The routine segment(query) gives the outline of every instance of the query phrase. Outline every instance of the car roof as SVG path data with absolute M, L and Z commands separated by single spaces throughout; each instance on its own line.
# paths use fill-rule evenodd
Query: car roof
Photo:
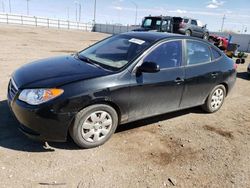
M 170 38 L 170 39 L 173 38 L 186 39 L 190 39 L 204 41 L 204 40 L 188 36 L 178 34 L 170 33 L 154 32 L 143 32 L 139 31 L 139 32 L 134 31 L 132 32 L 123 33 L 120 35 L 125 35 L 129 36 L 143 40 L 153 42 Z
M 183 19 L 189 19 L 193 20 L 197 20 L 199 19 L 187 17 L 183 17 Z
M 202 42 L 207 44 L 208 45 L 212 45 L 211 43 L 203 39 L 195 37 L 178 34 L 170 33 L 155 32 L 151 32 L 131 31 L 133 32 L 128 32 L 120 34 L 121 35 L 126 35 L 135 38 L 139 39 L 153 43 L 166 39 L 189 39 Z
M 179 16 L 162 16 L 164 15 L 156 16 L 152 16 L 150 15 L 143 18 L 153 18 L 160 19 L 164 18 L 162 19 L 176 18 L 183 18 Z
M 172 18 L 174 16 L 147 16 L 144 18 Z

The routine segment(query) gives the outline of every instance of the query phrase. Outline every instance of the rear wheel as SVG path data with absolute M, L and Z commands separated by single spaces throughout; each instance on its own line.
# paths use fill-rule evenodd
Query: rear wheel
M 118 124 L 118 116 L 115 110 L 111 107 L 107 105 L 99 104 L 95 105 L 93 105 L 86 108 L 79 112 L 76 116 L 75 121 L 73 125 L 70 129 L 70 134 L 72 138 L 77 145 L 82 148 L 91 148 L 99 146 L 105 143 L 112 135 L 115 131 Z
M 186 36 L 191 36 L 191 31 L 190 30 L 186 30 L 185 33 Z
M 226 90 L 224 86 L 225 85 L 218 85 L 213 89 L 207 98 L 205 102 L 202 106 L 203 110 L 209 113 L 213 113 L 219 110 L 223 104 L 226 94 Z

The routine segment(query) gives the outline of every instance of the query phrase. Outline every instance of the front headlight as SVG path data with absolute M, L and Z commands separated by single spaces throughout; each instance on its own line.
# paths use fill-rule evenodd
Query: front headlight
M 38 105 L 44 103 L 57 97 L 63 94 L 64 90 L 60 89 L 26 89 L 22 91 L 19 96 L 19 100 L 23 101 L 31 105 Z

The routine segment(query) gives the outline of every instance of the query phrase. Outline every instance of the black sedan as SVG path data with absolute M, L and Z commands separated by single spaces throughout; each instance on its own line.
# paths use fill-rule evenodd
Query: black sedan
M 106 142 L 116 130 L 117 125 L 165 113 L 196 106 L 201 106 L 207 112 L 211 113 L 219 110 L 223 103 L 225 98 L 232 88 L 236 79 L 236 67 L 233 61 L 226 56 L 217 48 L 204 40 L 185 36 L 161 33 L 139 32 L 131 32 L 110 37 L 95 44 L 77 54 L 40 60 L 23 66 L 13 73 L 8 89 L 8 101 L 11 109 L 20 123 L 20 130 L 30 137 L 39 139 L 43 141 L 66 141 L 68 133 L 81 148 L 89 148 L 98 146 Z

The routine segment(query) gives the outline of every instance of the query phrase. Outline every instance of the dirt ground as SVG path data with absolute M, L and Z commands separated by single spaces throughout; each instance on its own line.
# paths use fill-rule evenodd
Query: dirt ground
M 250 80 L 247 76 L 246 71 L 247 63 L 238 67 L 238 76 L 236 84 L 233 90 L 227 98 L 224 105 L 220 111 L 214 114 L 205 114 L 198 108 L 194 108 L 164 115 L 120 126 L 118 130 L 106 144 L 95 149 L 81 150 L 71 141 L 64 143 L 49 143 L 56 151 L 49 151 L 44 149 L 42 143 L 30 140 L 17 130 L 18 124 L 9 111 L 6 100 L 7 85 L 12 72 L 20 66 L 34 60 L 51 56 L 67 54 L 77 51 L 108 35 L 97 33 L 86 33 L 78 31 L 73 31 L 39 28 L 34 28 L 0 25 L 0 162 L 0 187 L 173 187 L 250 187 Z M 246 61 L 250 63 L 250 58 Z

